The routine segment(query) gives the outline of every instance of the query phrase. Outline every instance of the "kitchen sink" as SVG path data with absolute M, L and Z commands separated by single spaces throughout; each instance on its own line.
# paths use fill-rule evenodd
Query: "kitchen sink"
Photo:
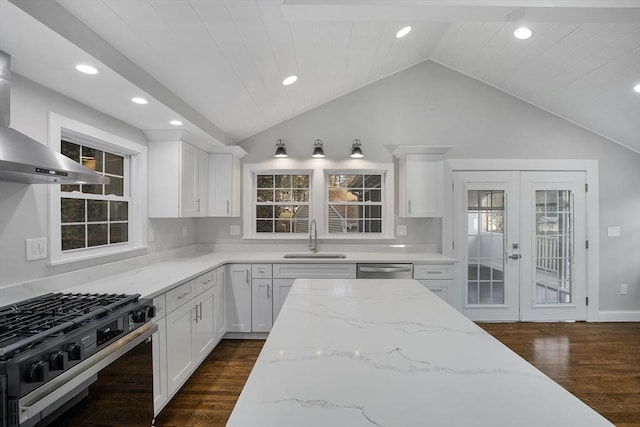
M 322 253 L 288 253 L 283 256 L 283 258 L 288 259 L 342 259 L 346 258 L 346 254 Z

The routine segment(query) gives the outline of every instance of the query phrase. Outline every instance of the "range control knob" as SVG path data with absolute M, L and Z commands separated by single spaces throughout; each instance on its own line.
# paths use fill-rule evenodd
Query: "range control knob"
M 70 344 L 67 348 L 68 356 L 69 360 L 81 360 L 83 355 L 83 349 L 81 345 L 77 343 L 72 343 L 74 344 Z
M 148 318 L 152 318 L 156 316 L 156 307 L 152 305 L 150 306 L 146 306 L 144 307 L 147 312 L 147 316 Z
M 49 358 L 49 369 L 52 371 L 65 370 L 67 363 L 67 358 L 65 353 L 61 351 L 57 351 L 59 352 L 52 353 Z
M 25 373 L 25 381 L 29 383 L 43 382 L 48 371 L 48 364 L 43 361 L 38 361 L 31 364 L 27 369 Z
M 143 308 L 144 309 L 137 310 L 130 313 L 131 319 L 132 317 L 133 322 L 138 323 L 145 323 L 147 320 L 147 311 Z

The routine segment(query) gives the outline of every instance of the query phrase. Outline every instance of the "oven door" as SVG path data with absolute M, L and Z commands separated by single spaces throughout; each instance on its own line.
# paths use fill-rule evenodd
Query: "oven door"
M 157 325 L 148 322 L 59 376 L 19 400 L 19 408 L 20 426 L 44 426 L 54 422 L 56 426 L 85 426 L 108 425 L 151 426 L 153 421 L 153 385 L 152 336 L 157 333 Z

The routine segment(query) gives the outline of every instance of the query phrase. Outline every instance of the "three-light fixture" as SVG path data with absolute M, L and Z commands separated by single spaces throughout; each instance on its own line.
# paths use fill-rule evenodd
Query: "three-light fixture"
M 361 140 L 354 138 L 351 149 L 350 157 L 356 159 L 360 159 L 364 157 Z M 274 157 L 279 158 L 287 158 L 288 154 L 286 149 L 286 145 L 283 139 L 276 139 L 276 149 Z M 314 142 L 314 147 L 311 158 L 324 158 L 325 156 L 322 139 L 316 139 Z

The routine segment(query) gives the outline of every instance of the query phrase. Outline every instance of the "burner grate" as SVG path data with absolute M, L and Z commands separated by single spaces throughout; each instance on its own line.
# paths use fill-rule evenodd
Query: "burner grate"
M 0 358 L 9 357 L 16 352 L 31 348 L 46 340 L 59 336 L 71 330 L 75 329 L 92 320 L 106 316 L 113 311 L 138 301 L 139 295 L 111 294 L 61 293 L 50 293 L 14 304 L 0 308 Z

